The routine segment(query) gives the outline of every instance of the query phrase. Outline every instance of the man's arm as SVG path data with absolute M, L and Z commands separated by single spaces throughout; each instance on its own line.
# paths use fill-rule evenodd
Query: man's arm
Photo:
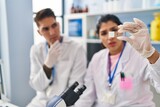
M 48 85 L 51 81 L 51 79 L 48 79 L 45 73 L 41 63 L 39 58 L 42 58 L 38 56 L 40 55 L 38 53 L 37 55 L 37 50 L 36 46 L 32 46 L 30 53 L 31 69 L 30 74 L 30 78 L 29 82 L 32 88 L 36 90 L 37 91 L 42 91 L 48 87 Z

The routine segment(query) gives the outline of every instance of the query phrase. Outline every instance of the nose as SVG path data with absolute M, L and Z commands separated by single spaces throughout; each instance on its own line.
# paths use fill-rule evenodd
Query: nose
M 113 36 L 108 36 L 108 39 L 113 39 L 115 37 Z
M 107 39 L 111 40 L 112 39 L 116 37 L 112 36 L 109 36 L 108 34 Z
M 50 36 L 51 35 L 54 35 L 55 33 L 55 29 L 51 27 L 49 31 Z

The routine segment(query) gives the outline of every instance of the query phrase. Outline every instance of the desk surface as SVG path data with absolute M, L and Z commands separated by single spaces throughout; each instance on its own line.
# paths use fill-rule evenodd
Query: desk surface
M 1 100 L 0 101 L 0 107 L 19 107 L 17 106 L 7 102 L 5 102 Z

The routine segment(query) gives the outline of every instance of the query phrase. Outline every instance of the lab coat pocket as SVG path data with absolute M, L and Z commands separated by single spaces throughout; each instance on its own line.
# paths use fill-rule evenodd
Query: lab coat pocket
M 127 90 L 125 91 L 129 90 L 127 91 L 132 90 L 133 86 L 133 81 L 131 77 L 127 77 L 129 78 L 125 78 L 122 80 L 121 78 L 119 86 L 121 90 Z
M 127 100 L 132 99 L 135 93 L 134 92 L 134 88 L 133 84 L 134 86 L 133 79 L 132 77 L 127 77 L 123 80 L 122 81 L 120 77 L 119 82 L 118 95 L 119 97 Z

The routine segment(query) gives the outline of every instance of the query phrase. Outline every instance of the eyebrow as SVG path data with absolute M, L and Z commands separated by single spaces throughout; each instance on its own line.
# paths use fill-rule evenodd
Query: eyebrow
M 47 29 L 48 31 L 49 27 L 48 26 L 46 27 L 42 27 L 42 30 L 46 30 Z
M 118 28 L 117 26 L 112 26 L 114 27 L 109 28 L 109 30 L 115 29 L 119 29 Z M 100 32 L 107 31 L 109 31 L 105 29 Z
M 110 30 L 113 29 L 118 29 L 118 26 L 114 26 L 110 28 Z
M 51 25 L 57 25 L 57 22 L 55 22 Z
M 47 27 L 42 27 L 42 31 L 44 29 L 49 29 L 49 26 L 45 26 Z M 55 22 L 51 24 L 51 26 L 57 24 L 56 20 Z

